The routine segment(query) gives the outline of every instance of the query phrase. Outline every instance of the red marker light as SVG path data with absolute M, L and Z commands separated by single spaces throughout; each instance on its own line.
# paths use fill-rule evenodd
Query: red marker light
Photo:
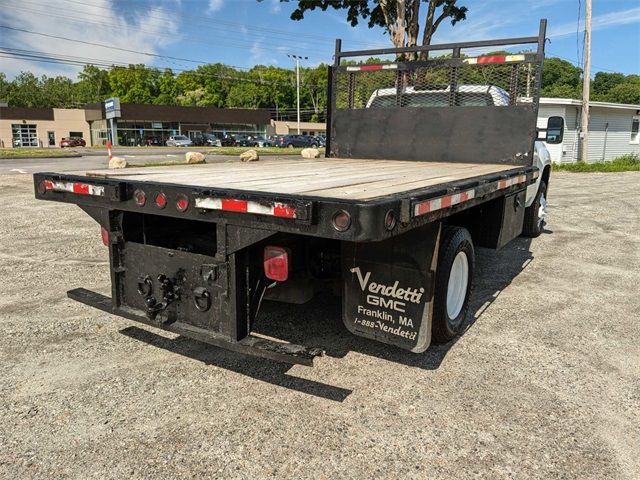
M 289 266 L 289 252 L 287 248 L 276 246 L 267 246 L 264 250 L 264 272 L 266 277 L 272 280 L 282 282 L 288 280 Z
M 109 232 L 103 227 L 101 227 L 101 232 L 102 242 L 104 246 L 108 246 L 109 244 Z
M 183 212 L 187 210 L 189 206 L 189 201 L 188 196 L 180 194 L 182 195 L 178 195 L 176 205 L 177 210 L 181 212 Z
M 158 193 L 155 198 L 155 205 L 160 209 L 162 209 L 166 207 L 167 201 L 166 196 L 162 193 Z
M 135 203 L 139 206 L 144 206 L 146 202 L 146 194 L 141 190 L 136 190 L 134 193 L 134 199 Z

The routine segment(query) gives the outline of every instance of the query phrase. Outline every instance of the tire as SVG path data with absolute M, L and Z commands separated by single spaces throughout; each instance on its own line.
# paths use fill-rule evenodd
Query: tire
M 545 223 L 547 204 L 547 185 L 545 181 L 541 180 L 537 194 L 532 204 L 528 207 L 525 210 L 523 229 L 522 235 L 526 237 L 533 238 L 539 237 L 544 229 Z
M 310 147 L 313 148 L 317 148 L 317 145 L 315 143 L 311 143 Z
M 469 299 L 472 291 L 475 256 L 472 239 L 468 231 L 464 228 L 452 226 L 443 226 L 441 234 L 436 275 L 432 329 L 432 337 L 435 342 L 442 343 L 450 341 L 462 330 L 469 306 Z
M 290 144 L 287 145 L 287 148 L 294 148 L 294 145 L 290 143 Z

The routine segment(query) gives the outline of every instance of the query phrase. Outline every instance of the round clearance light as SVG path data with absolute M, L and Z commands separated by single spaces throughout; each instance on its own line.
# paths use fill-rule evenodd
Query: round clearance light
M 384 220 L 384 226 L 386 230 L 390 231 L 394 229 L 396 225 L 396 218 L 394 212 L 390 209 L 386 214 Z
M 136 204 L 137 205 L 141 207 L 145 205 L 146 201 L 146 195 L 144 191 L 140 190 L 136 190 L 134 193 L 133 197 Z
M 351 224 L 351 218 L 348 212 L 343 210 L 339 210 L 339 211 L 335 213 L 332 220 L 333 226 L 337 231 L 342 232 L 346 231 L 350 228 Z
M 162 193 L 158 193 L 155 198 L 155 205 L 160 209 L 162 209 L 166 207 L 167 201 L 166 196 Z
M 50 182 L 51 181 L 45 180 L 43 180 L 39 182 L 37 189 L 39 194 L 42 195 L 46 193 L 48 189 L 49 188 L 47 188 Z
M 187 196 L 181 194 L 177 196 L 176 207 L 179 212 L 183 212 L 187 210 L 189 206 L 189 200 Z

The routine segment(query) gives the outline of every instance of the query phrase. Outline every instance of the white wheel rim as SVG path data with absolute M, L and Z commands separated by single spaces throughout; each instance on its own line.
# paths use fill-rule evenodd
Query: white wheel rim
M 538 226 L 541 227 L 544 225 L 546 219 L 547 213 L 547 204 L 548 206 L 544 193 L 542 193 L 540 197 L 539 203 L 538 216 Z
M 455 256 L 450 272 L 447 291 L 447 313 L 450 319 L 455 319 L 460 313 L 463 307 L 466 295 L 469 278 L 469 270 L 468 259 L 466 253 L 462 251 Z

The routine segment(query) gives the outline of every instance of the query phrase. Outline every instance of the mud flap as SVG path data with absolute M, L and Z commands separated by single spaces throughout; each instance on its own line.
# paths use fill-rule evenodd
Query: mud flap
M 342 266 L 344 282 L 343 303 L 343 321 L 348 330 L 353 334 L 372 339 L 418 353 L 425 351 L 431 343 L 431 326 L 437 257 L 440 233 L 440 223 L 429 224 L 403 235 L 376 243 L 360 243 L 344 242 L 342 253 Z

